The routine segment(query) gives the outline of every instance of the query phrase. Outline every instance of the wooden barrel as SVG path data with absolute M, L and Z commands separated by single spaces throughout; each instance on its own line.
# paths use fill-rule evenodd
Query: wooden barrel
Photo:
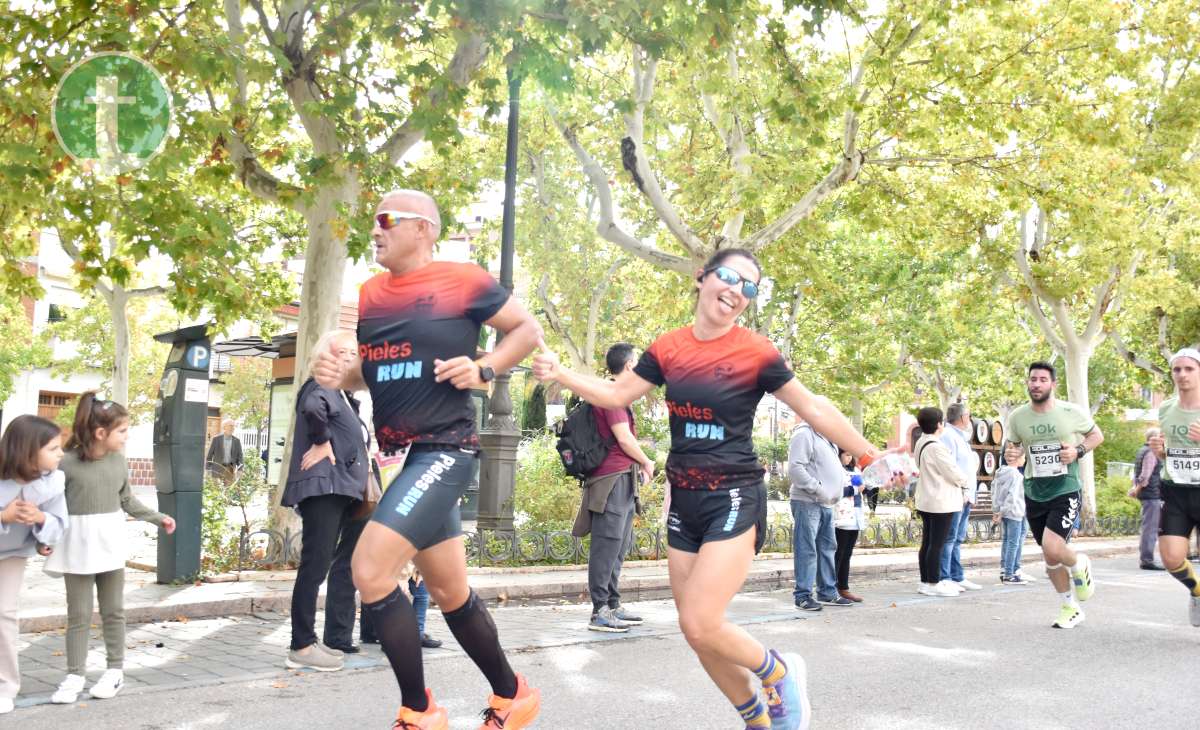
M 990 444 L 999 446 L 1003 445 L 1005 428 L 1003 422 L 999 420 L 991 422 L 990 437 Z
M 983 452 L 982 460 L 982 469 L 984 474 L 989 476 L 994 475 L 997 465 L 997 458 L 995 452 L 991 451 Z
M 986 445 L 990 436 L 990 427 L 987 421 L 977 418 L 972 418 L 973 434 L 972 443 Z

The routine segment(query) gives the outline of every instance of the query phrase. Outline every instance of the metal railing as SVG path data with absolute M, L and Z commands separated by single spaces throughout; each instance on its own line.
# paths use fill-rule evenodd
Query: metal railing
M 588 540 L 573 536 L 569 530 L 518 530 L 514 532 L 475 531 L 464 534 L 468 564 L 475 566 L 554 564 L 587 564 Z M 241 564 L 249 569 L 296 565 L 300 560 L 301 532 L 260 529 L 247 533 L 240 542 Z M 863 548 L 893 548 L 920 545 L 922 533 L 921 522 L 912 520 L 875 523 L 860 532 L 856 545 Z M 635 527 L 629 560 L 653 560 L 667 558 L 667 532 L 660 526 Z M 1137 534 L 1140 529 L 1140 519 L 1132 517 L 1105 517 L 1098 519 L 1094 530 L 1084 533 L 1090 536 L 1112 536 Z M 763 552 L 791 553 L 793 542 L 792 524 L 778 523 L 768 526 Z M 1001 540 L 1001 526 L 986 520 L 970 520 L 966 542 L 970 543 L 993 542 Z

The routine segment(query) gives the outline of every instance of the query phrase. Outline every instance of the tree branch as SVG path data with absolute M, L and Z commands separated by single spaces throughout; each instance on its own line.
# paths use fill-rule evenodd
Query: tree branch
M 389 165 L 396 165 L 410 149 L 424 139 L 425 131 L 414 120 L 423 116 L 423 112 L 438 108 L 446 102 L 447 89 L 442 85 L 434 85 L 401 125 L 378 150 Z M 467 85 L 472 77 L 486 59 L 489 51 L 484 36 L 478 33 L 473 33 L 459 39 L 454 53 L 443 74 L 443 79 L 455 86 L 462 87 Z
M 1141 369 L 1163 378 L 1169 378 L 1169 372 L 1147 359 L 1130 351 L 1119 333 L 1114 330 L 1110 330 L 1106 333 L 1108 339 L 1122 359 Z
M 593 362 L 595 351 L 600 307 L 606 296 L 616 272 L 627 263 L 627 259 L 621 257 L 612 262 L 593 291 L 589 303 L 586 337 L 586 353 L 589 364 Z
M 667 199 L 649 163 L 644 144 L 644 112 L 653 95 L 657 64 L 657 60 L 640 46 L 634 46 L 632 67 L 633 85 L 633 109 L 623 115 L 628 136 L 621 141 L 622 160 L 625 168 L 631 175 L 636 186 L 653 208 L 659 218 L 693 258 L 703 258 L 706 248 L 703 242 L 682 220 L 673 204 Z
M 169 291 L 173 291 L 174 287 L 156 286 L 130 290 L 126 290 L 125 294 L 130 298 L 158 296 L 167 294 Z
M 1157 308 L 1158 328 L 1158 352 L 1163 358 L 1169 362 L 1174 353 L 1171 350 L 1168 340 L 1168 316 L 1164 309 Z
M 567 345 L 569 354 L 576 369 L 583 369 L 587 367 L 586 359 L 580 349 L 571 336 L 569 329 L 562 320 L 548 293 L 549 275 L 544 273 L 537 288 L 537 294 L 552 330 L 562 338 Z
M 555 111 L 548 106 L 548 112 L 555 125 L 573 152 L 595 191 L 599 209 L 597 231 L 600 236 L 630 253 L 656 266 L 686 274 L 692 274 L 695 267 L 695 260 L 666 253 L 629 235 L 615 222 L 611 187 L 604 171 L 580 143 L 574 130 L 566 126 L 558 117 Z

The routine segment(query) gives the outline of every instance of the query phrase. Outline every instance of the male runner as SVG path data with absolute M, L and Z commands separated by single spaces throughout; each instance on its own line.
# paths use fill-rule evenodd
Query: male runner
M 1149 446 L 1164 464 L 1161 485 L 1164 501 L 1159 531 L 1159 548 L 1163 562 L 1170 573 L 1190 591 L 1190 623 L 1200 628 L 1200 582 L 1192 565 L 1187 559 L 1189 534 L 1200 524 L 1200 350 L 1185 347 L 1170 359 L 1171 374 L 1176 386 L 1176 396 L 1161 403 L 1158 418 L 1163 432 L 1149 439 Z
M 1023 463 L 1027 518 L 1036 541 L 1042 549 L 1048 576 L 1062 603 L 1058 617 L 1052 625 L 1056 628 L 1071 629 L 1085 619 L 1078 602 L 1089 600 L 1094 591 L 1089 558 L 1069 548 L 1068 541 L 1081 504 L 1081 487 L 1078 460 L 1102 443 L 1103 435 L 1087 411 L 1076 404 L 1057 400 L 1054 395 L 1057 384 L 1055 367 L 1045 362 L 1034 362 L 1028 367 L 1027 386 L 1030 401 L 1010 413 L 1007 430 L 1009 442 L 1005 453 L 1008 463 L 1019 466 Z

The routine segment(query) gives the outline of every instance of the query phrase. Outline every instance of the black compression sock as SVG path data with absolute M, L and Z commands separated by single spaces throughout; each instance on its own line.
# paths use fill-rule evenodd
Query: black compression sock
M 413 605 L 398 585 L 391 594 L 376 602 L 362 604 L 362 610 L 369 612 L 371 623 L 393 670 L 402 695 L 402 705 L 418 712 L 424 712 L 429 708 L 423 674 L 420 639 Z
M 494 695 L 505 698 L 515 697 L 517 690 L 516 678 L 499 643 L 497 629 L 482 600 L 471 590 L 467 601 L 457 609 L 443 614 L 449 628 L 459 643 L 485 676 L 491 685 Z

